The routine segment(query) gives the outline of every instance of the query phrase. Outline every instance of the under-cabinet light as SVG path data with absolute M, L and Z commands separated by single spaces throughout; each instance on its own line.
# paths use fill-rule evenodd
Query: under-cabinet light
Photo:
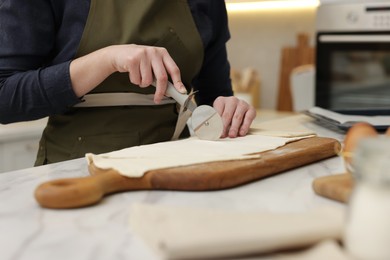
M 228 12 L 241 12 L 248 11 L 265 10 L 280 9 L 303 8 L 314 8 L 319 6 L 319 0 L 282 0 L 278 1 L 254 1 L 232 2 L 227 2 L 226 4 Z

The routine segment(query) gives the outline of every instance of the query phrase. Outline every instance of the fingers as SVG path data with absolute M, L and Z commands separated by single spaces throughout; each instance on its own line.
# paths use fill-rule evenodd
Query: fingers
M 146 46 L 131 44 L 127 45 L 123 45 L 117 46 L 114 61 L 112 62 L 117 71 L 122 72 L 128 72 L 129 76 L 130 82 L 141 87 L 147 87 L 151 85 L 154 79 L 156 80 L 156 90 L 154 98 L 154 103 L 160 103 L 166 91 L 168 79 L 170 77 L 175 88 L 181 93 L 187 93 L 186 89 L 181 79 L 180 70 L 166 49 L 161 47 Z
M 221 116 L 223 121 L 224 129 L 222 136 L 222 138 L 227 137 L 234 138 L 238 136 L 245 136 L 249 132 L 250 126 L 256 116 L 256 112 L 254 108 L 247 103 L 235 97 L 218 97 L 214 103 L 214 107 Z
M 156 82 L 156 91 L 154 97 L 154 101 L 157 105 L 158 104 L 160 103 L 166 91 L 168 80 L 168 76 L 163 63 L 161 59 L 158 57 L 153 57 L 152 62 L 152 68 Z
M 188 92 L 187 91 L 183 84 L 181 80 L 180 70 L 165 48 L 159 48 L 158 50 L 162 57 L 158 56 L 154 59 L 155 63 L 153 63 L 153 69 L 157 84 L 156 91 L 154 99 L 155 103 L 159 103 L 163 97 L 167 89 L 168 75 L 172 78 L 173 84 L 177 91 L 184 94 Z
M 150 86 L 153 82 L 154 77 L 153 76 L 151 61 L 148 59 L 142 59 L 140 65 L 141 81 L 139 85 L 142 88 Z
M 187 93 L 187 91 L 184 85 L 181 80 L 180 70 L 174 61 L 168 53 L 167 51 L 165 56 L 164 54 L 163 60 L 165 67 L 167 70 L 170 76 L 171 76 L 172 82 L 175 87 L 180 93 L 185 94 Z
M 222 138 L 228 137 L 229 135 L 230 130 L 232 121 L 234 114 L 238 101 L 238 99 L 234 97 L 218 97 L 214 102 L 213 106 L 221 116 L 223 123 L 223 131 L 221 137 Z
M 249 105 L 242 101 L 238 101 L 240 102 L 237 102 L 236 108 L 233 115 L 230 128 L 228 134 L 229 137 L 233 138 L 239 136 L 239 132 L 241 128 L 242 124 L 244 120 L 245 115 Z M 245 132 L 244 136 L 246 134 Z
M 142 56 L 144 54 L 140 53 L 137 57 L 133 57 L 128 59 L 127 63 L 124 67 L 128 69 L 130 82 L 136 85 L 140 85 L 141 81 L 140 66 L 141 61 L 144 59 Z
M 225 105 L 224 98 L 222 97 L 218 97 L 214 102 L 213 106 L 218 113 L 221 117 L 223 122 L 223 131 L 221 137 L 222 138 L 228 137 L 227 136 L 227 132 L 229 128 L 230 122 L 230 121 L 227 115 L 225 114 L 224 113 Z
M 243 136 L 247 135 L 250 129 L 250 127 L 253 121 L 256 117 L 256 110 L 252 107 L 250 107 L 250 109 L 246 111 L 245 116 L 240 128 L 239 132 L 239 136 Z

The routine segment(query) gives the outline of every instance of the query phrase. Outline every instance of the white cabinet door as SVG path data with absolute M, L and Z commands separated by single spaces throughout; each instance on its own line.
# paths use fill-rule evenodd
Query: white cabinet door
M 0 143 L 0 172 L 11 171 L 26 168 L 33 167 L 38 149 L 39 145 L 39 138 L 33 138 L 31 139 L 27 139 L 8 142 L 4 142 Z

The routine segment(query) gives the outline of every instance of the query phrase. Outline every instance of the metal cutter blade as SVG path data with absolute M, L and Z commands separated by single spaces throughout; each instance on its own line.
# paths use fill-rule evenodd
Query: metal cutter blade
M 223 130 L 223 126 L 222 119 L 218 113 L 213 107 L 205 105 L 197 106 L 193 99 L 193 92 L 189 95 L 183 94 L 179 92 L 175 88 L 172 83 L 168 82 L 166 93 L 169 96 L 173 98 L 182 106 L 180 110 L 179 121 L 183 121 L 178 123 L 179 127 L 175 130 L 174 137 L 178 137 L 185 125 L 185 124 L 191 115 L 191 120 L 190 125 L 194 131 L 195 135 L 204 140 L 217 140 L 221 137 Z M 152 83 L 155 87 L 156 82 Z
M 204 140 L 217 140 L 221 137 L 223 130 L 223 126 L 222 119 L 218 113 L 213 107 L 205 105 L 201 105 L 194 110 L 192 114 L 191 123 L 192 127 L 194 131 L 195 135 Z

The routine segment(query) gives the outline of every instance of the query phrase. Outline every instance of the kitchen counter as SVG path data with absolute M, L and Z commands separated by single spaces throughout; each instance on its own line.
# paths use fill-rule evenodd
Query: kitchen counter
M 158 259 L 160 258 L 131 231 L 129 224 L 132 205 L 137 203 L 219 209 L 243 212 L 265 211 L 274 212 L 300 212 L 315 208 L 329 205 L 339 207 L 345 207 L 345 205 L 317 196 L 311 188 L 312 181 L 316 177 L 344 172 L 341 158 L 335 157 L 326 160 L 232 189 L 208 192 L 145 191 L 126 192 L 108 196 L 100 204 L 86 208 L 67 210 L 59 210 L 43 209 L 38 205 L 33 196 L 34 189 L 41 183 L 53 179 L 84 176 L 88 175 L 87 165 L 84 158 L 45 166 L 4 173 L 0 175 L 0 260 L 42 260 L 49 259 L 64 260 L 75 259 L 79 260 L 90 259 L 98 260 L 115 259 Z M 322 136 L 332 137 L 341 140 L 343 136 L 309 122 L 307 126 Z

